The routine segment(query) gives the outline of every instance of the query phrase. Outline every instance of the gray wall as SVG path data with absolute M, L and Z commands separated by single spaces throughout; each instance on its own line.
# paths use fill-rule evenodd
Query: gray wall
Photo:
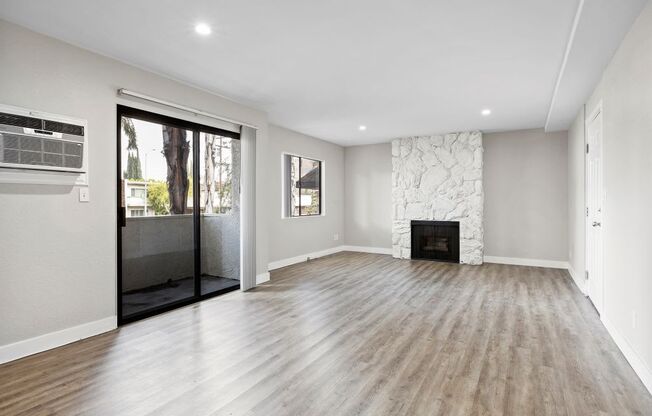
M 578 286 L 584 290 L 585 254 L 585 161 L 585 149 L 584 109 L 583 107 L 568 132 L 568 260 L 571 273 Z
M 270 124 L 269 133 L 268 170 L 266 176 L 266 186 L 271 190 L 272 195 L 265 207 L 267 211 L 269 228 L 269 261 L 276 261 L 324 250 L 341 245 L 344 237 L 343 219 L 344 149 L 337 145 Z M 323 183 L 322 208 L 324 215 L 311 217 L 291 218 L 284 218 L 282 214 L 283 193 L 282 188 L 282 156 L 283 152 L 323 161 Z M 339 236 L 338 240 L 333 239 L 335 234 Z
M 490 256 L 559 261 L 567 261 L 567 142 L 566 133 L 545 134 L 541 129 L 503 133 L 485 134 L 483 138 L 484 148 L 484 161 L 483 176 L 485 200 L 484 205 L 484 233 L 485 255 Z M 345 217 L 346 245 L 352 245 L 387 248 L 391 247 L 391 144 L 380 144 L 345 148 Z
M 200 118 L 116 97 L 116 89 L 123 87 L 261 126 L 257 148 L 257 183 L 261 184 L 266 175 L 267 118 L 265 114 L 211 94 L 72 46 L 0 20 L 0 102 L 88 120 L 89 144 L 89 176 L 90 203 L 79 203 L 77 188 L 52 186 L 0 185 L 0 330 L 0 345 L 6 344 L 116 315 L 116 104 L 120 103 L 213 125 L 211 119 Z M 257 189 L 257 273 L 267 271 L 267 210 L 268 188 L 260 185 Z
M 484 183 L 485 205 L 484 217 L 485 227 L 485 256 L 509 257 L 529 259 L 567 261 L 567 132 L 547 134 L 540 130 L 526 130 L 484 135 Z
M 649 298 L 652 291 L 652 265 L 650 261 L 652 228 L 650 213 L 652 205 L 652 47 L 652 3 L 648 2 L 643 11 L 625 38 L 586 105 L 586 114 L 591 114 L 601 100 L 603 104 L 603 172 L 605 193 L 603 211 L 604 273 L 605 285 L 603 319 L 623 342 L 627 343 L 641 363 L 637 368 L 647 373 L 649 388 L 652 381 L 652 303 Z M 577 234 L 570 245 L 582 245 L 583 234 Z M 573 204 L 580 205 L 583 192 L 575 192 Z M 576 152 L 574 164 L 581 165 L 580 155 Z M 573 178 L 579 183 L 581 178 Z
M 345 241 L 346 245 L 392 249 L 392 201 L 391 188 L 392 162 L 391 143 L 370 145 L 349 147 L 345 148 L 344 157 L 345 162 L 344 227 L 346 231 Z

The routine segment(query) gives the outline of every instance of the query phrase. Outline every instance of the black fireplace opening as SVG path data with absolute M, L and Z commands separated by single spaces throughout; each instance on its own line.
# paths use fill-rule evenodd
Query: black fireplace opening
M 459 263 L 459 222 L 453 221 L 416 221 L 411 221 L 411 258 L 446 262 Z

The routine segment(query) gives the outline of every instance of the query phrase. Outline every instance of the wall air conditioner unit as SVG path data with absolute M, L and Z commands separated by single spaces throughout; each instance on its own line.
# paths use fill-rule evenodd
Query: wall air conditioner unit
M 18 183 L 72 185 L 87 185 L 88 160 L 87 121 L 0 104 L 0 183 Z

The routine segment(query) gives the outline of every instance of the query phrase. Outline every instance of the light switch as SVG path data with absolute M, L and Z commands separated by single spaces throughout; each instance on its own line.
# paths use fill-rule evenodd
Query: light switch
M 80 187 L 79 190 L 79 201 L 82 202 L 88 202 L 90 201 L 89 192 L 89 188 L 87 187 Z

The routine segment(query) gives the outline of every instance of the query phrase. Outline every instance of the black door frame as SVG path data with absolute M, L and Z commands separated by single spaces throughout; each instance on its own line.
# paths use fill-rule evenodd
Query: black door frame
M 200 157 L 199 140 L 201 132 L 223 136 L 239 140 L 241 134 L 221 129 L 122 105 L 117 105 L 116 118 L 116 130 L 117 168 L 116 172 L 117 186 L 117 218 L 116 222 L 117 238 L 117 313 L 118 325 L 124 324 L 153 316 L 158 314 L 232 291 L 240 289 L 239 285 L 201 295 L 201 228 L 200 224 L 201 216 L 199 211 L 200 201 Z M 122 207 L 122 186 L 121 145 L 122 129 L 121 120 L 123 116 L 193 131 L 193 227 L 194 253 L 194 293 L 192 297 L 152 308 L 123 318 L 122 309 L 122 229 L 126 224 L 126 208 Z

